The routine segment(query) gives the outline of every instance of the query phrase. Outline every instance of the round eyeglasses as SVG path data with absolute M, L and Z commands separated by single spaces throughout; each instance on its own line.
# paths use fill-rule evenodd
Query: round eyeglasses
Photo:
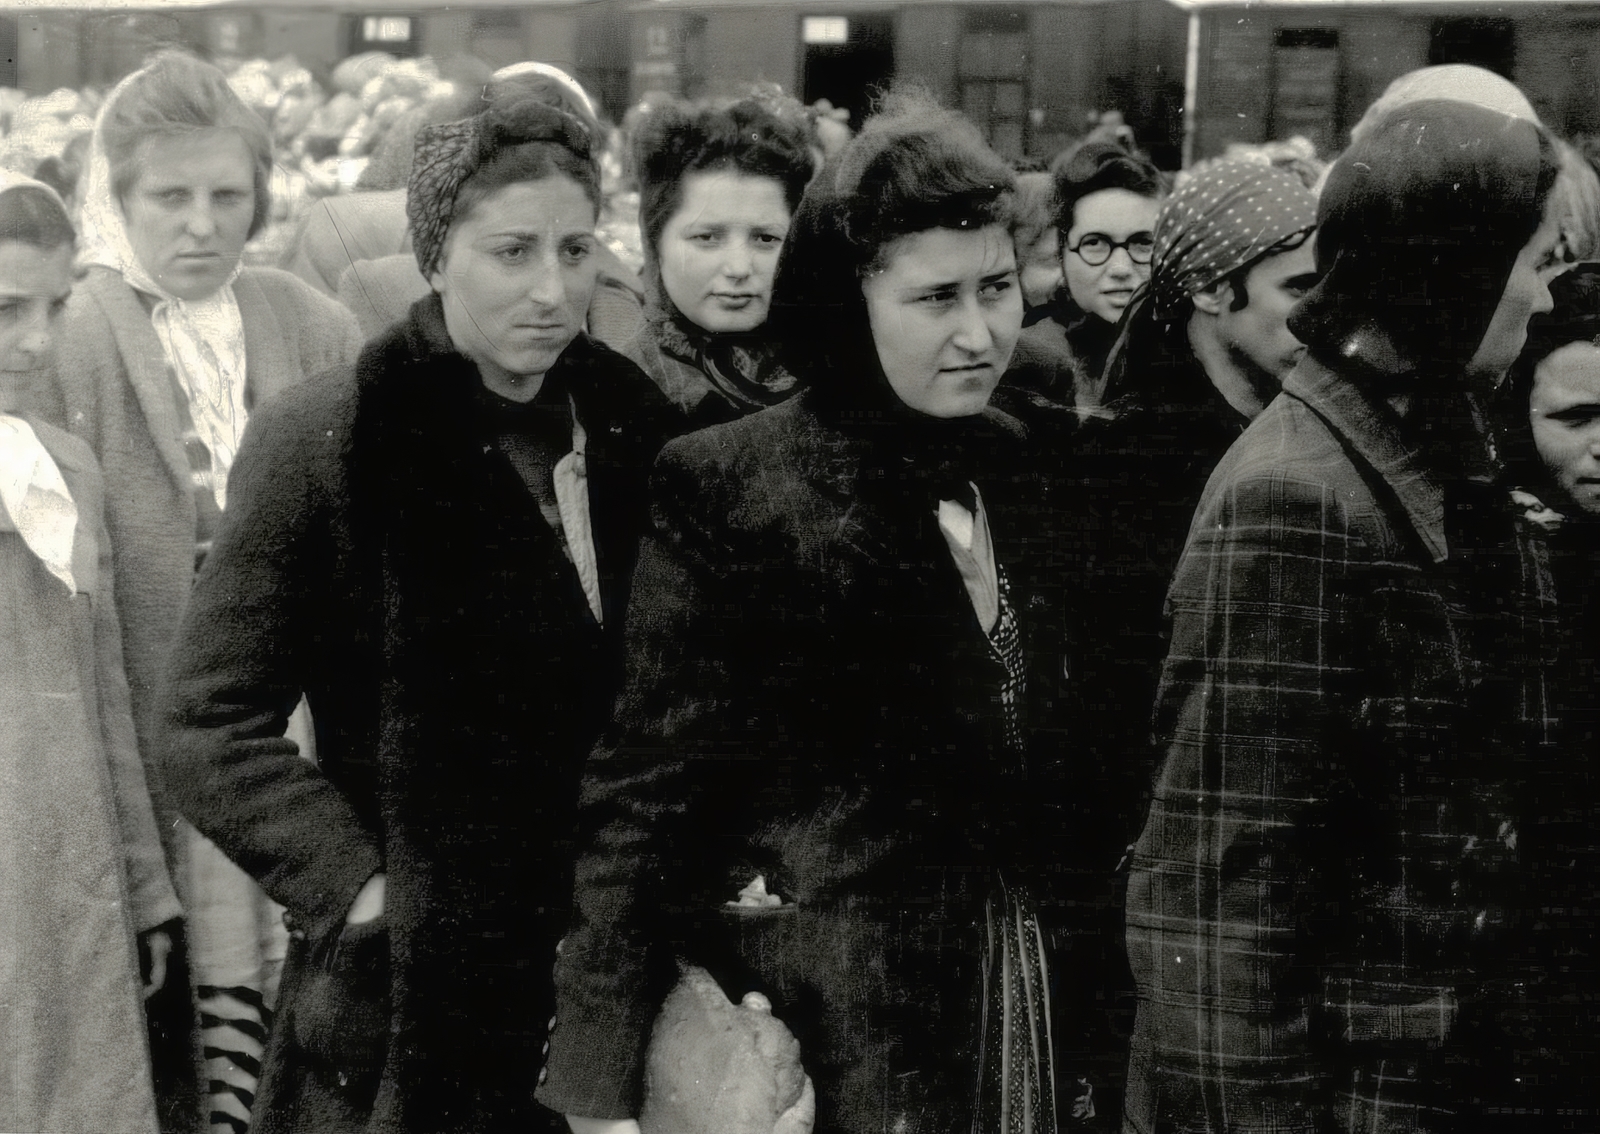
M 1148 265 L 1152 260 L 1154 249 L 1154 234 L 1148 231 L 1132 233 L 1125 241 L 1113 241 L 1107 234 L 1092 232 L 1084 235 L 1075 246 L 1071 246 L 1068 250 L 1076 254 L 1089 266 L 1100 266 L 1106 263 L 1117 248 L 1125 249 L 1131 261 L 1139 265 Z

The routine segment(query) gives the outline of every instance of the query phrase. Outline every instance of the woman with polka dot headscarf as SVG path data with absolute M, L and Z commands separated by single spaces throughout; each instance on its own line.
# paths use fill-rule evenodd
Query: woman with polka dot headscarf
M 1059 516 L 1068 549 L 1072 669 L 1077 698 L 1062 712 L 1094 785 L 1080 823 L 1098 888 L 1080 906 L 1104 920 L 1082 925 L 1077 940 L 1088 943 L 1120 940 L 1120 920 L 1110 876 L 1142 819 L 1152 760 L 1148 747 L 1149 716 L 1165 651 L 1163 599 L 1199 496 L 1213 467 L 1275 390 L 1280 375 L 1302 348 L 1284 328 L 1289 309 L 1312 279 L 1316 199 L 1296 176 L 1262 161 L 1216 161 L 1196 168 L 1164 204 L 1156 218 L 1149 280 L 1124 314 L 1106 371 L 1103 412 L 1083 420 L 1066 467 L 1073 484 L 1068 514 Z M 1099 966 L 1101 987 L 1131 993 L 1131 979 L 1118 949 L 1096 945 L 1099 956 L 1081 959 L 1084 966 Z M 1125 1020 L 1108 1023 L 1107 1063 L 1116 1064 Z

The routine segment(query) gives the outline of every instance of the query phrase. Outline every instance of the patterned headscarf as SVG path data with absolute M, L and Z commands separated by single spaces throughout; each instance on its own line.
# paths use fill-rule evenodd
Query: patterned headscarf
M 412 236 L 414 253 L 424 278 L 431 277 L 442 255 L 446 236 L 455 218 L 456 198 L 463 184 L 485 163 L 504 148 L 532 142 L 548 142 L 564 147 L 586 162 L 595 164 L 594 140 L 579 118 L 531 97 L 496 106 L 465 120 L 425 127 L 418 132 L 407 197 L 407 214 Z
M 1247 159 L 1223 159 L 1198 165 L 1165 203 L 1157 218 L 1149 288 L 1158 318 L 1176 314 L 1184 301 L 1258 258 L 1279 243 L 1316 227 L 1317 197 L 1296 176 L 1274 166 Z

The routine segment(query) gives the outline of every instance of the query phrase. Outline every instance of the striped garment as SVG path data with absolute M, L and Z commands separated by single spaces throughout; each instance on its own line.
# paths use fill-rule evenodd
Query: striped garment
M 195 988 L 201 1022 L 203 1055 L 209 1100 L 208 1127 L 218 1134 L 247 1134 L 259 1082 L 266 1039 L 273 1017 L 259 990 L 247 987 L 222 988 L 201 984 Z
M 1011 886 L 998 876 L 986 905 L 981 970 L 983 980 L 979 1054 L 973 1124 L 973 1134 L 1053 1134 L 1057 1129 L 1055 1056 L 1047 947 L 1033 901 L 1026 889 Z

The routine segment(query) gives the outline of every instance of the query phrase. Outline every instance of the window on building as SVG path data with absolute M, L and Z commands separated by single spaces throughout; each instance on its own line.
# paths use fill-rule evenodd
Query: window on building
M 833 106 L 850 110 L 852 126 L 859 127 L 874 95 L 892 80 L 894 69 L 894 16 L 865 13 L 838 14 L 822 12 L 800 17 L 800 38 L 803 46 L 802 97 L 808 104 L 826 98 Z
M 1273 47 L 1271 102 L 1269 117 L 1269 138 L 1283 140 L 1297 135 L 1307 137 L 1321 154 L 1337 148 L 1335 137 L 1340 128 L 1341 64 L 1338 31 L 1324 28 L 1282 28 L 1276 33 Z
M 1515 20 L 1503 17 L 1438 18 L 1432 26 L 1428 61 L 1431 65 L 1461 63 L 1477 65 L 1512 79 L 1516 57 Z
M 1026 154 L 1028 138 L 1028 93 L 1029 39 L 1026 12 L 1003 8 L 973 8 L 966 14 L 958 60 L 958 82 L 961 109 L 984 133 L 990 144 L 1003 156 L 1015 159 Z
M 367 13 L 351 16 L 351 53 L 380 51 L 399 56 L 415 55 L 419 53 L 420 39 L 419 20 L 412 15 L 398 14 Z
M 18 49 L 18 27 L 16 19 L 8 16 L 0 16 L 0 87 L 15 88 L 19 86 L 18 65 L 17 59 Z

